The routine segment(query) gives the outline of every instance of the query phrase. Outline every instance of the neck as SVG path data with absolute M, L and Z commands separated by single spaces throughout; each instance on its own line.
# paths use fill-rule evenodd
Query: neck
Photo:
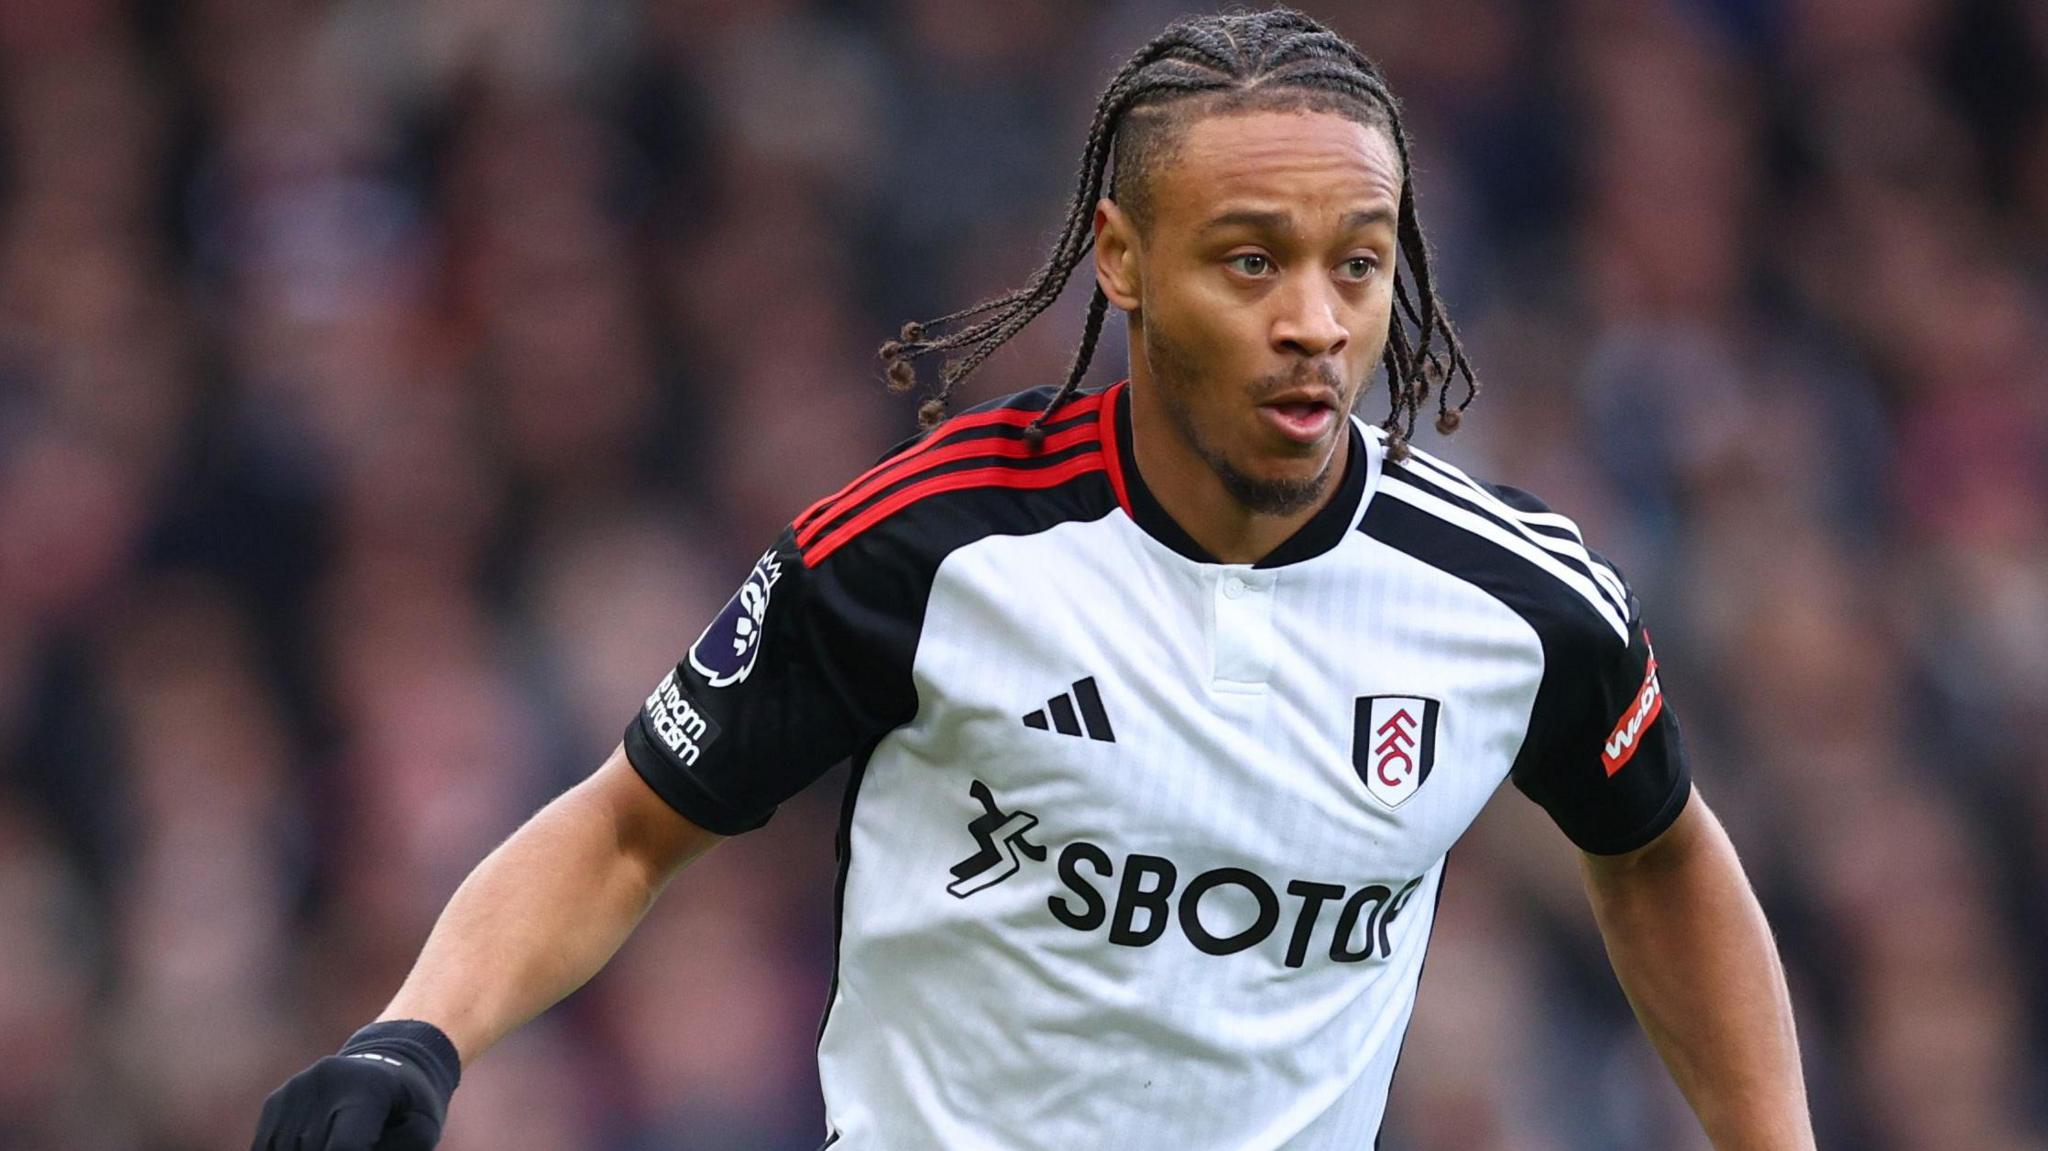
M 1271 553 L 1326 507 L 1339 488 L 1348 463 L 1351 435 L 1341 426 L 1337 445 L 1315 500 L 1299 511 L 1276 515 L 1249 510 L 1230 493 L 1209 463 L 1193 449 L 1161 399 L 1141 355 L 1132 355 L 1130 402 L 1134 464 L 1145 484 L 1162 509 L 1204 550 L 1223 563 L 1254 563 Z

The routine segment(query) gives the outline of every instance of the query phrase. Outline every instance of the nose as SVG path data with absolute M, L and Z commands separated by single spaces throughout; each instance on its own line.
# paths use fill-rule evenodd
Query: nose
M 1298 277 L 1279 294 L 1279 311 L 1270 330 L 1274 349 L 1314 359 L 1332 355 L 1344 350 L 1350 333 L 1341 321 L 1339 296 L 1334 285 L 1324 282 L 1321 276 Z

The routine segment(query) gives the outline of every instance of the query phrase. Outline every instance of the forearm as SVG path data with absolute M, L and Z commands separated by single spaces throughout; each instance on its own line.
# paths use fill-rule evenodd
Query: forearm
M 457 890 L 434 927 L 411 973 L 380 1019 L 425 1019 L 448 1033 L 466 1065 L 514 1029 L 585 983 L 616 952 L 679 864 L 716 840 L 690 828 L 679 841 L 665 827 L 649 847 L 644 815 L 621 808 L 618 789 L 642 787 L 638 780 L 620 777 L 632 769 L 616 756 L 593 777 L 551 802 L 481 862 Z
M 1770 930 L 1724 831 L 1696 795 L 1669 839 L 1629 858 L 1586 860 L 1587 884 L 1613 967 L 1646 1032 L 1719 1151 L 1802 1151 L 1814 1147 L 1787 984 Z

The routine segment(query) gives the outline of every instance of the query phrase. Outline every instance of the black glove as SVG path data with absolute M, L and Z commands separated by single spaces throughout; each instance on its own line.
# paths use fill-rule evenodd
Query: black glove
M 376 1022 L 357 1031 L 336 1055 L 323 1058 L 282 1084 L 264 1103 L 251 1151 L 430 1151 L 439 1139 L 449 1099 L 460 1080 L 460 1061 L 452 1042 L 435 1026 L 418 1020 Z

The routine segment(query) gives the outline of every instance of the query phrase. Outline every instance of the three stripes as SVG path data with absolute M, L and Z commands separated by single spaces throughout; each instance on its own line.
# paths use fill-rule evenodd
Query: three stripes
M 1115 738 L 1093 676 L 1075 682 L 1069 692 L 1051 698 L 1044 709 L 1035 710 L 1022 717 L 1024 725 L 1039 730 L 1054 730 L 1064 735 L 1075 736 L 1086 734 L 1088 738 L 1103 742 L 1115 742 Z
M 1629 640 L 1627 591 L 1615 570 L 1588 550 L 1573 521 L 1557 513 L 1516 507 L 1505 498 L 1509 493 L 1486 487 L 1456 467 L 1417 450 L 1404 465 L 1389 464 L 1383 472 L 1383 493 L 1486 539 L 1518 555 L 1576 592 L 1626 644 Z
M 1054 487 L 1091 472 L 1108 470 L 1121 500 L 1122 481 L 1116 469 L 1114 430 L 1109 421 L 1120 385 L 1101 393 L 1080 396 L 1056 409 L 1044 424 L 1045 440 L 1034 449 L 1024 438 L 1023 429 L 1040 414 L 1031 408 L 1004 408 L 966 414 L 948 421 L 915 446 L 882 461 L 839 490 L 808 507 L 794 522 L 795 539 L 806 566 L 813 567 L 871 527 L 922 499 L 948 492 L 990 487 L 1033 489 Z

